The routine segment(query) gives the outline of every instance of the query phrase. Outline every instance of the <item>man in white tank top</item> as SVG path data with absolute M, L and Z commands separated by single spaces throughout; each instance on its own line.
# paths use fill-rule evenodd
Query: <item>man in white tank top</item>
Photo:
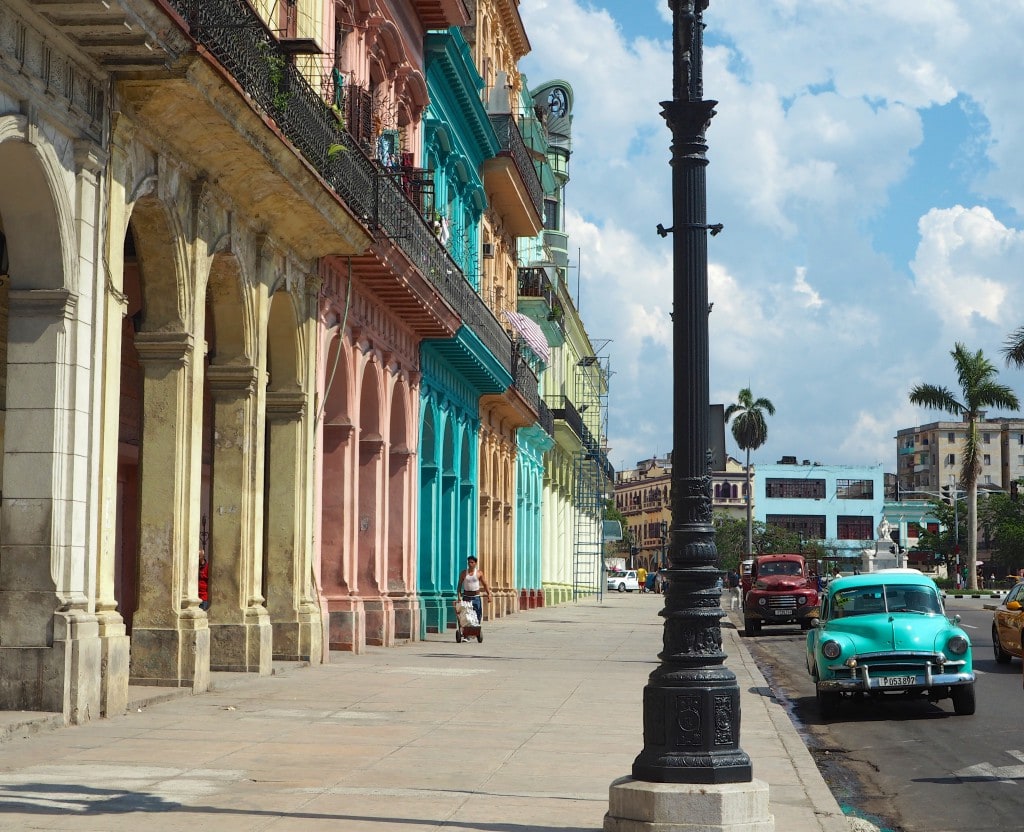
M 481 591 L 485 592 L 489 602 L 492 596 L 491 591 L 482 572 L 477 566 L 477 558 L 471 554 L 467 559 L 467 567 L 460 574 L 456 589 L 457 596 L 462 599 L 471 603 L 477 615 L 478 621 L 482 622 L 482 606 Z

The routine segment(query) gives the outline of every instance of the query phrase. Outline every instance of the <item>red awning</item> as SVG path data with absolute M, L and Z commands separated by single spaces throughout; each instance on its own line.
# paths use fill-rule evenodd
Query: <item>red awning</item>
M 518 312 L 510 311 L 505 311 L 504 315 L 512 327 L 518 332 L 538 358 L 542 360 L 545 364 L 549 362 L 550 354 L 549 346 L 545 336 L 539 325 L 527 316 Z

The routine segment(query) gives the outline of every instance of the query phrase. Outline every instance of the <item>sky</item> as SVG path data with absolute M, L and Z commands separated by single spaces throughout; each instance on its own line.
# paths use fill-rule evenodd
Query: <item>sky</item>
M 895 472 L 897 430 L 949 417 L 908 404 L 909 390 L 921 382 L 959 389 L 950 353 L 957 341 L 984 353 L 999 369 L 999 379 L 1024 399 L 1024 371 L 1006 366 L 1001 350 L 1009 334 L 1024 324 L 1024 108 L 1020 104 L 1020 44 L 1024 42 L 1024 2 L 992 0 L 982 6 L 941 0 L 712 0 L 705 14 L 704 98 L 719 102 L 707 135 L 707 217 L 725 230 L 708 241 L 710 403 L 733 404 L 744 386 L 775 404 L 765 445 L 751 454 L 752 463 L 772 463 L 787 455 L 831 465 L 881 465 Z M 574 88 L 573 149 L 566 200 L 571 265 L 569 283 L 593 343 L 610 367 L 608 457 L 618 471 L 672 450 L 671 294 L 672 242 L 655 234 L 656 224 L 671 225 L 670 134 L 658 103 L 671 98 L 671 17 L 667 0 L 521 0 L 520 10 L 532 49 L 520 65 L 531 89 L 557 77 Z M 727 453 L 744 459 L 726 428 Z

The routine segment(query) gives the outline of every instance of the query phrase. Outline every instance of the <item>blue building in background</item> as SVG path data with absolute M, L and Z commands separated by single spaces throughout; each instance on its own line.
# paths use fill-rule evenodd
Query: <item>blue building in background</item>
M 757 465 L 754 487 L 755 502 L 754 517 L 759 522 L 784 528 L 801 535 L 804 541 L 821 543 L 830 559 L 859 561 L 865 548 L 873 551 L 878 527 L 884 515 L 884 471 L 881 463 L 871 466 L 843 465 L 826 465 L 805 460 L 799 463 L 795 457 L 784 457 L 778 463 Z

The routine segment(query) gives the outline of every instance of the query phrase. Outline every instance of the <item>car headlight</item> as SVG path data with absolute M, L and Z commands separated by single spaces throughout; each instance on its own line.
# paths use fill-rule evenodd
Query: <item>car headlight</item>
M 839 643 L 833 640 L 823 642 L 821 649 L 824 656 L 831 660 L 835 660 L 840 656 L 842 651 Z
M 807 604 L 807 600 L 806 596 L 799 596 L 797 600 L 798 605 L 805 605 Z
M 954 655 L 960 656 L 966 653 L 969 646 L 969 642 L 965 637 L 957 635 L 953 637 L 948 641 L 947 648 L 948 652 Z
M 767 603 L 767 598 L 763 596 L 758 599 L 758 604 L 761 606 L 765 606 Z

